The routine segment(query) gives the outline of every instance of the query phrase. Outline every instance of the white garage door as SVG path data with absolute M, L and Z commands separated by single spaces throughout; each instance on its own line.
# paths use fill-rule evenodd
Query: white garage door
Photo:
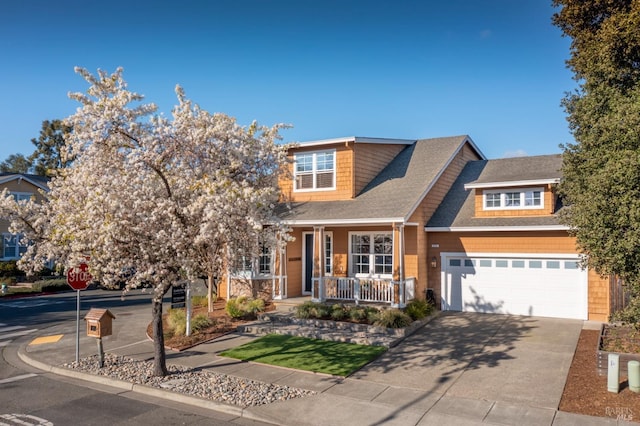
M 544 257 L 533 257 L 519 254 L 509 255 L 469 254 L 443 253 L 441 258 L 443 267 L 442 286 L 442 310 L 493 313 L 564 318 L 587 319 L 587 272 L 579 267 L 579 258 L 574 255 L 556 255 Z

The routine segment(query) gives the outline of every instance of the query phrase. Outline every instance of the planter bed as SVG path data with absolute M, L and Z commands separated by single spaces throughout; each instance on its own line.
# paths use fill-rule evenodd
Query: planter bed
M 620 340 L 619 345 L 620 349 L 633 350 L 640 347 L 640 331 L 635 336 L 631 335 L 632 331 L 626 327 L 603 324 L 601 328 L 596 355 L 597 359 L 596 368 L 599 376 L 606 376 L 608 373 L 608 354 L 617 354 L 620 356 L 619 360 L 620 376 L 627 376 L 627 368 L 628 362 L 633 360 L 640 361 L 640 352 L 628 353 L 625 352 L 611 351 L 611 346 L 615 343 L 610 340 Z

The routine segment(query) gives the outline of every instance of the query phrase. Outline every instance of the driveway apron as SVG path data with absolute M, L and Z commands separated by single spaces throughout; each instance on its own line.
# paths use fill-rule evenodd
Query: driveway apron
M 568 372 L 582 326 L 582 321 L 535 317 L 466 313 L 444 313 L 433 321 L 354 375 L 350 379 L 359 379 L 398 387 L 411 388 L 450 397 L 520 404 L 535 407 L 556 409 L 559 404 Z

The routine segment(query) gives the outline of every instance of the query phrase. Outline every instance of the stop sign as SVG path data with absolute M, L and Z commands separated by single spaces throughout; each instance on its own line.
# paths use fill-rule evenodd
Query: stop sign
M 85 263 L 81 263 L 78 267 L 70 268 L 67 272 L 67 282 L 72 289 L 76 290 L 85 290 L 92 279 L 91 275 L 88 271 L 88 265 Z

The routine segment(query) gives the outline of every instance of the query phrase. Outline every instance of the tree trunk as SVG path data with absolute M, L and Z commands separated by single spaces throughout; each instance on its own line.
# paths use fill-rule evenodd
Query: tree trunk
M 208 308 L 208 312 L 213 312 L 213 305 L 217 298 L 218 289 L 215 280 L 214 275 L 210 274 L 207 277 L 207 286 L 208 290 L 207 292 Z M 214 301 L 214 294 L 216 295 Z
M 166 366 L 166 357 L 164 343 L 164 338 L 162 320 L 163 309 L 162 308 L 162 298 L 159 300 L 152 300 L 152 308 L 153 318 L 152 322 L 154 342 L 154 369 L 153 374 L 156 376 L 165 376 L 169 374 Z

